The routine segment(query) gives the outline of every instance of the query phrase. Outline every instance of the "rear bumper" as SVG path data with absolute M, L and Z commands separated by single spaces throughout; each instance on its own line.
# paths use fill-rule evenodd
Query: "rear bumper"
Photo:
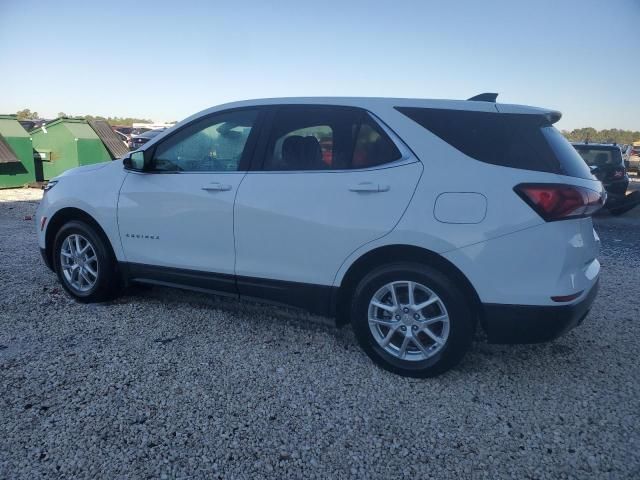
M 587 315 L 596 296 L 599 285 L 597 280 L 581 301 L 571 305 L 549 306 L 516 305 L 494 304 L 484 304 L 484 325 L 490 343 L 538 343 L 552 340 L 562 335 L 581 323 Z
M 625 176 L 625 178 L 604 184 L 605 189 L 608 195 L 608 199 L 607 203 L 609 203 L 613 200 L 616 200 L 624 197 L 628 188 L 629 182 L 629 178 Z

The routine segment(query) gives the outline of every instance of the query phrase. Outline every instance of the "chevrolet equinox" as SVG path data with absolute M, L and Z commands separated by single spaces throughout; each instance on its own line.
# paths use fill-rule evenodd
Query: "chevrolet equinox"
M 483 94 L 465 101 L 374 98 L 296 98 L 244 101 L 211 108 L 178 123 L 121 160 L 72 169 L 49 181 L 36 218 L 39 244 L 45 263 L 56 272 L 65 290 L 80 302 L 101 302 L 113 297 L 128 283 L 146 283 L 260 299 L 304 308 L 314 313 L 334 317 L 338 325 L 350 322 L 361 347 L 379 366 L 402 375 L 424 377 L 442 373 L 457 364 L 471 345 L 476 323 L 482 325 L 491 343 L 547 342 L 582 322 L 596 295 L 600 266 L 597 258 L 599 243 L 590 215 L 601 207 L 607 195 L 577 152 L 553 126 L 562 114 L 552 110 L 495 102 L 495 94 Z

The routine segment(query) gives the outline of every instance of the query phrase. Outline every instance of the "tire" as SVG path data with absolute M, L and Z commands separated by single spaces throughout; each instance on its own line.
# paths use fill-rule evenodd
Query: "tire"
M 445 372 L 458 364 L 470 348 L 476 324 L 476 318 L 469 300 L 462 292 L 446 275 L 426 265 L 404 262 L 379 267 L 364 277 L 355 289 L 351 307 L 351 322 L 358 342 L 367 355 L 380 367 L 402 376 L 422 378 L 435 376 Z M 390 284 L 395 292 L 397 305 L 401 308 L 392 313 L 387 310 L 393 308 Z M 413 285 L 414 309 L 409 308 L 408 286 Z M 372 304 L 375 295 L 376 304 L 384 304 L 382 309 Z M 391 339 L 386 347 L 382 345 L 390 335 Z M 416 308 L 430 302 L 431 304 L 420 310 Z M 414 338 L 423 346 L 420 350 Z M 376 319 L 372 324 L 369 320 L 370 316 Z M 402 348 L 406 341 L 406 347 L 402 355 Z M 427 335 L 426 327 L 431 334 Z
M 55 236 L 53 252 L 53 261 L 55 270 L 62 285 L 66 292 L 79 302 L 86 303 L 102 302 L 114 298 L 119 289 L 120 281 L 116 261 L 108 241 L 92 226 L 82 221 L 75 220 L 65 223 Z M 76 238 L 80 243 L 81 249 L 89 245 L 82 255 L 77 255 L 78 250 L 74 247 Z M 86 261 L 86 259 L 95 257 L 95 260 Z M 70 268 L 74 263 L 77 268 Z M 79 275 L 80 269 L 84 275 Z M 94 255 L 89 255 L 92 250 Z M 82 268 L 77 266 L 82 263 Z M 95 275 L 91 274 L 91 270 Z

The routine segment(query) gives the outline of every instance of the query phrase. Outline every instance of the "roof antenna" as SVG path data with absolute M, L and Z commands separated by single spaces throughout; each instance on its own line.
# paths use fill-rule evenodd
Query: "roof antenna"
M 482 101 L 496 103 L 496 98 L 497 100 L 498 93 L 482 93 L 477 95 L 476 95 L 468 99 L 468 101 Z

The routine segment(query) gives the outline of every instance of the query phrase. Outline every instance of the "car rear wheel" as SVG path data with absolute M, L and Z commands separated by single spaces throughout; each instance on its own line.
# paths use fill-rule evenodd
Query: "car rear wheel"
M 352 304 L 351 319 L 355 334 L 364 351 L 381 367 L 401 375 L 415 377 L 428 377 L 440 374 L 455 366 L 469 349 L 473 335 L 475 322 L 467 300 L 459 289 L 442 273 L 425 265 L 406 263 L 398 263 L 378 268 L 363 279 L 356 289 Z
M 61 283 L 66 291 L 77 300 L 85 303 L 105 301 L 110 299 L 115 295 L 119 282 L 115 259 L 109 246 L 99 233 L 90 225 L 81 221 L 70 221 L 63 226 L 56 235 L 54 243 L 54 263 L 56 272 Z

